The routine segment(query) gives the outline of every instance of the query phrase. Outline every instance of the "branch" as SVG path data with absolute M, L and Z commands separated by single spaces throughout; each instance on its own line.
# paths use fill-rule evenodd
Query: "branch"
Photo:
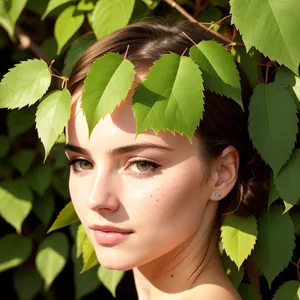
M 229 44 L 235 44 L 235 42 L 230 39 L 211 29 L 207 27 L 203 24 L 199 22 L 191 15 L 185 10 L 177 3 L 173 0 L 163 0 L 167 3 L 174 8 L 186 18 L 191 21 L 191 22 L 196 23 L 202 28 L 203 32 L 207 34 L 207 32 L 216 40 L 221 43 L 226 45 Z
M 32 39 L 29 35 L 24 32 L 21 28 L 17 27 L 16 26 L 15 33 L 15 34 L 20 43 L 21 48 L 24 49 L 29 49 L 34 53 L 36 57 L 40 58 L 47 62 L 49 65 L 50 61 L 47 55 Z

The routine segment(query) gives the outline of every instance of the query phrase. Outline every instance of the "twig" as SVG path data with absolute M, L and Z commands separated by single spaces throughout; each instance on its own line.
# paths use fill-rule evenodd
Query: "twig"
M 40 58 L 47 62 L 49 65 L 50 61 L 48 57 L 44 51 L 35 43 L 29 35 L 24 32 L 21 28 L 17 27 L 16 26 L 15 33 L 15 34 L 19 41 L 22 49 L 29 49 L 34 53 L 36 57 Z
M 201 23 L 199 22 L 191 15 L 185 10 L 177 3 L 173 0 L 163 0 L 167 3 L 174 8 L 186 18 L 191 21 L 191 22 L 196 23 L 202 28 L 205 33 L 207 33 L 207 32 L 213 36 L 216 40 L 224 44 L 231 44 L 232 42 L 229 38 L 225 37 L 219 33 L 211 29 L 210 29 Z

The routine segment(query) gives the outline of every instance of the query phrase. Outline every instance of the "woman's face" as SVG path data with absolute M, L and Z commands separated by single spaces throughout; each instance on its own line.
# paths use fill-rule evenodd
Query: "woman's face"
M 122 103 L 112 114 L 108 115 L 98 123 L 89 139 L 88 130 L 85 118 L 81 111 L 80 90 L 74 96 L 71 116 L 67 129 L 67 140 L 66 153 L 72 164 L 69 185 L 71 197 L 76 211 L 94 247 L 100 264 L 107 268 L 124 270 L 143 265 L 167 253 L 186 241 L 197 231 L 201 223 L 202 215 L 213 188 L 206 174 L 200 148 L 201 144 L 198 138 L 194 137 L 192 143 L 185 137 L 177 134 L 173 135 L 168 132 L 160 132 L 156 135 L 150 130 L 136 136 L 136 127 L 131 104 L 132 90 Z

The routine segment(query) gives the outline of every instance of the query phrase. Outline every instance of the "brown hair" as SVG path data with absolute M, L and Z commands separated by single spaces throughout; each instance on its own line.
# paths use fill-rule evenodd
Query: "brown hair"
M 228 145 L 234 146 L 239 151 L 240 161 L 237 183 L 229 194 L 220 202 L 218 210 L 219 214 L 224 215 L 231 213 L 241 216 L 256 215 L 260 214 L 267 200 L 269 189 L 269 169 L 254 149 L 248 135 L 247 119 L 248 103 L 251 92 L 247 79 L 241 72 L 242 97 L 246 112 L 243 112 L 239 105 L 232 100 L 205 90 L 205 99 L 204 114 L 196 133 L 200 135 L 204 143 L 204 153 L 209 161 L 217 158 Z M 71 93 L 82 84 L 93 62 L 107 52 L 117 52 L 124 56 L 128 45 L 130 46 L 127 58 L 132 61 L 137 72 L 147 70 L 161 55 L 171 52 L 181 55 L 194 44 L 181 32 L 185 32 L 195 43 L 208 38 L 199 28 L 196 24 L 185 21 L 172 26 L 159 21 L 144 21 L 129 25 L 112 33 L 97 41 L 84 52 L 75 66 L 70 77 L 68 86 Z M 184 55 L 189 55 L 187 50 Z

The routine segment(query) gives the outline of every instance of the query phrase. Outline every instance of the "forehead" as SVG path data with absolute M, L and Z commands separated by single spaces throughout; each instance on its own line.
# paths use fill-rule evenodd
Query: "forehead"
M 135 83 L 124 101 L 111 113 L 106 115 L 105 118 L 101 119 L 95 127 L 90 137 L 88 134 L 88 128 L 85 117 L 81 108 L 81 90 L 77 90 L 74 94 L 72 98 L 73 99 L 70 119 L 67 126 L 67 142 L 92 151 L 100 151 L 125 146 L 130 144 L 147 143 L 152 143 L 170 147 L 179 151 L 189 152 L 195 154 L 196 150 L 199 154 L 199 141 L 198 137 L 193 137 L 191 144 L 187 137 L 179 134 L 174 135 L 168 131 L 161 131 L 156 134 L 150 129 L 136 136 L 136 123 L 132 109 L 132 97 L 134 93 L 134 89 L 137 83 Z

